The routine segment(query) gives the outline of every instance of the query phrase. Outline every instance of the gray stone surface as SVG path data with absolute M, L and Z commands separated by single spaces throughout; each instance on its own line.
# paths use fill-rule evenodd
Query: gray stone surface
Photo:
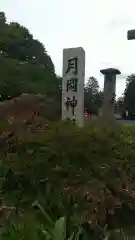
M 75 120 L 76 124 L 81 127 L 84 125 L 84 85 L 85 65 L 85 51 L 80 47 L 78 48 L 74 48 L 64 49 L 63 52 L 63 71 L 62 92 L 62 120 L 67 119 Z
M 104 69 L 100 71 L 104 76 L 104 96 L 102 108 L 102 117 L 106 120 L 110 120 L 114 119 L 114 106 L 115 100 L 116 84 L 116 74 L 121 74 L 119 70 L 117 69 L 111 68 L 107 68 L 109 69 Z

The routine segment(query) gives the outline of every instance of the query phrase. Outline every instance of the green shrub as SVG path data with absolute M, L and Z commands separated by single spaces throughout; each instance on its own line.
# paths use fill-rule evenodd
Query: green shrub
M 92 123 L 81 129 L 67 122 L 61 123 L 50 123 L 48 127 L 40 130 L 21 132 L 15 132 L 11 138 L 3 140 L 3 144 L 6 146 L 7 154 L 1 153 L 1 169 L 0 173 L 2 198 L 9 203 L 13 203 L 18 208 L 30 209 L 32 202 L 37 198 L 45 208 L 49 209 L 49 213 L 52 217 L 53 221 L 56 221 L 58 217 L 66 216 L 70 223 L 68 229 L 75 230 L 79 224 L 84 224 L 90 232 L 93 227 L 97 229 L 98 225 L 102 230 L 107 223 L 109 228 L 131 227 L 134 223 L 134 191 L 135 167 L 134 163 L 135 155 L 135 127 L 129 127 L 120 125 L 104 126 L 98 123 Z

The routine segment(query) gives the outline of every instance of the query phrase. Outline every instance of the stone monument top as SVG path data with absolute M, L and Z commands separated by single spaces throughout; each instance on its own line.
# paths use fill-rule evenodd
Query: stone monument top
M 108 69 L 103 69 L 99 71 L 104 75 L 110 74 L 111 75 L 117 75 L 118 73 L 118 75 L 122 73 L 117 69 L 113 68 L 106 68 Z

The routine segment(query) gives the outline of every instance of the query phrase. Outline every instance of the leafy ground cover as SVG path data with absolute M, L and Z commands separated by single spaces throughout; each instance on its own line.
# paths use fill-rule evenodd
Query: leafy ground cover
M 54 123 L 48 122 L 41 118 L 33 118 L 28 121 L 17 126 L 12 122 L 5 125 L 1 124 L 0 129 L 1 134 L 0 139 L 0 183 L 1 215 L 0 220 L 2 239 L 15 239 L 15 237 L 8 236 L 7 232 L 13 234 L 21 234 L 16 239 L 20 239 L 24 232 L 31 234 L 36 233 L 31 237 L 26 237 L 23 239 L 53 239 L 53 234 L 46 236 L 44 231 L 48 231 L 48 221 L 52 223 L 53 227 L 51 229 L 55 228 L 55 222 L 63 216 L 66 221 L 66 236 L 63 238 L 67 239 L 72 236 L 74 240 L 81 228 L 86 239 L 104 239 L 105 235 L 109 238 L 108 232 L 118 229 L 124 229 L 125 234 L 134 235 L 134 228 L 135 222 L 134 218 L 135 210 L 135 189 L 134 185 L 135 179 L 135 127 L 126 126 L 120 125 L 104 126 L 99 123 L 91 123 L 87 125 L 82 129 L 67 122 L 60 122 Z M 25 231 L 25 226 L 27 226 L 27 230 Z

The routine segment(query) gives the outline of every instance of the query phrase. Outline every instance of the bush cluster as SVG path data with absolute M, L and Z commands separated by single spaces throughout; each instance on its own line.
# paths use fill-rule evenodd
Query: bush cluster
M 59 217 L 66 216 L 70 236 L 70 230 L 74 231 L 80 224 L 92 234 L 94 231 L 99 232 L 107 225 L 109 229 L 123 228 L 130 229 L 135 223 L 134 217 L 135 197 L 134 187 L 135 175 L 135 166 L 134 162 L 135 156 L 135 128 L 120 125 L 104 126 L 98 123 L 90 123 L 81 129 L 67 122 L 51 123 L 41 128 L 33 129 L 29 126 L 21 131 L 14 131 L 10 134 L 1 136 L 0 140 L 3 147 L 1 148 L 0 175 L 1 201 L 7 204 L 15 207 L 18 214 L 22 211 L 27 214 L 28 211 L 33 211 L 32 204 L 36 199 L 44 207 L 55 223 Z

